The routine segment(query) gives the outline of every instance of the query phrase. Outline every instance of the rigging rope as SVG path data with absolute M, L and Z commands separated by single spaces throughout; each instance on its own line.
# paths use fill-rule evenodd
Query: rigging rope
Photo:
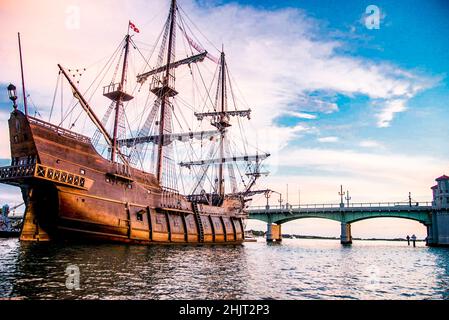
M 51 119 L 54 107 L 56 99 L 58 87 L 59 85 L 61 74 L 60 70 L 58 73 L 55 89 L 52 102 L 51 108 L 48 121 L 49 123 L 51 120 Z

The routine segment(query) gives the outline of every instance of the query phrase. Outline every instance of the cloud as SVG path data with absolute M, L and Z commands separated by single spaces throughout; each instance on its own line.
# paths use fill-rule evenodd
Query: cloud
M 402 99 L 395 99 L 397 100 L 393 100 L 387 101 L 382 109 L 377 115 L 378 120 L 377 123 L 378 127 L 389 127 L 396 113 L 402 112 L 406 110 L 406 105 L 405 107 L 406 100 Z
M 291 111 L 287 111 L 283 113 L 286 114 L 296 118 L 303 119 L 307 119 L 311 120 L 313 119 L 317 119 L 317 116 L 313 114 L 302 112 Z
M 359 143 L 360 148 L 361 147 L 366 148 L 382 148 L 384 147 L 383 144 L 377 141 L 373 140 L 364 140 Z
M 330 114 L 339 111 L 339 108 L 336 102 L 334 101 L 335 99 L 334 95 L 325 92 L 315 91 L 308 91 L 298 95 L 295 99 L 291 106 L 293 109 L 297 110 Z
M 315 170 L 319 170 L 333 174 L 349 174 L 360 179 L 367 179 L 374 180 L 388 184 L 395 182 L 399 182 L 410 185 L 416 183 L 416 181 L 428 181 L 428 184 L 433 183 L 428 180 L 438 176 L 447 168 L 448 160 L 421 155 L 417 156 L 412 156 L 404 154 L 386 153 L 375 153 L 361 152 L 350 150 L 310 148 L 299 148 L 295 150 L 289 150 L 289 156 L 284 159 L 282 165 L 290 167 L 303 168 L 309 168 Z
M 328 137 L 322 137 L 317 139 L 319 142 L 324 143 L 334 143 L 339 141 L 339 138 L 335 136 L 330 136 Z

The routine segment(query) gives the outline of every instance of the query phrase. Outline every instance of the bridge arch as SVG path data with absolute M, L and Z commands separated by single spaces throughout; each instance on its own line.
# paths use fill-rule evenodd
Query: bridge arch
M 282 218 L 275 221 L 273 219 L 273 223 L 279 224 L 283 224 L 289 222 L 299 220 L 312 218 L 313 219 L 321 219 L 334 221 L 339 222 L 341 222 L 341 219 L 338 217 L 334 215 L 331 216 L 319 214 L 314 215 L 312 214 L 310 215 L 305 216 L 303 215 L 299 215 L 282 219 Z
M 389 213 L 384 213 L 376 214 L 370 213 L 366 214 L 360 213 L 351 217 L 346 216 L 343 222 L 351 224 L 353 223 L 370 219 L 383 218 L 391 218 L 404 219 L 416 221 L 421 223 L 425 225 L 431 225 L 431 217 L 430 213 L 426 212 L 420 213 L 415 213 L 411 214 L 407 212 L 391 212 Z

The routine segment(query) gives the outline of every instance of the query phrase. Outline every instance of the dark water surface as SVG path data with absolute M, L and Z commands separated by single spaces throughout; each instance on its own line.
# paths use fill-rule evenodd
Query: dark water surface
M 285 239 L 282 244 L 267 245 L 261 238 L 257 243 L 246 243 L 241 246 L 201 246 L 197 247 L 181 246 L 146 246 L 124 245 L 37 244 L 21 243 L 16 239 L 0 239 L 0 298 L 65 299 L 449 299 L 449 250 L 441 248 L 427 248 L 421 242 L 416 248 L 408 247 L 406 243 L 381 241 L 358 241 L 349 247 L 342 247 L 338 241 Z M 66 267 L 76 265 L 80 272 L 80 288 L 69 290 L 66 286 Z

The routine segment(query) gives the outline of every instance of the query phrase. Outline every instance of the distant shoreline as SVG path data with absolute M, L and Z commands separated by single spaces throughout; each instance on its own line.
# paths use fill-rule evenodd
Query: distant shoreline
M 309 235 L 283 234 L 282 233 L 282 238 L 287 239 L 311 239 L 332 240 L 341 240 L 339 239 L 341 238 L 337 237 L 313 236 Z M 361 241 L 407 241 L 407 239 L 403 238 L 395 238 L 391 239 L 383 238 L 357 238 L 353 237 L 352 240 Z M 265 237 L 265 232 L 261 231 L 251 230 L 247 231 L 250 232 L 256 237 Z M 425 242 L 425 240 L 423 239 L 417 239 L 416 242 Z
M 285 235 L 281 236 L 285 239 L 311 239 L 332 240 L 340 240 L 340 238 L 338 237 L 331 237 L 311 236 L 290 235 L 284 236 Z M 385 238 L 352 238 L 352 240 L 361 241 L 407 241 L 406 239 L 400 238 L 389 239 Z M 417 238 L 416 242 L 424 242 L 425 240 L 420 239 L 419 241 Z

